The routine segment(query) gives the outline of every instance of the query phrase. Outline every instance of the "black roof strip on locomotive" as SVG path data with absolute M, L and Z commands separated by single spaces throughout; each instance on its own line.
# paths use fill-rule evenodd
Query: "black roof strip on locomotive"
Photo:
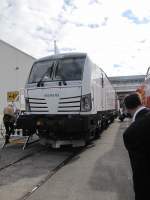
M 75 97 L 70 97 L 60 98 L 61 100 L 65 99 L 76 98 L 80 98 L 82 96 L 73 96 Z
M 80 108 L 80 106 L 60 106 L 57 108 L 69 108 L 76 107 Z
M 47 110 L 32 110 L 29 112 L 50 112 Z
M 30 99 L 39 100 L 46 100 L 42 98 L 28 98 L 30 101 Z
M 63 104 L 72 103 L 80 103 L 80 101 L 69 101 L 67 102 L 59 102 L 59 104 Z
M 30 104 L 46 104 L 46 102 L 31 102 L 29 101 Z
M 46 106 L 30 106 L 30 108 L 49 108 Z
M 80 112 L 80 110 L 59 110 L 56 112 Z

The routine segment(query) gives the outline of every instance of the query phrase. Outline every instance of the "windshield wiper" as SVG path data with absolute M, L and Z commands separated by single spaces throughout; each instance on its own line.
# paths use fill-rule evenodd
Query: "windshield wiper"
M 52 75 L 54 64 L 54 62 L 46 71 L 37 83 L 37 87 L 43 87 L 44 85 L 43 80 L 46 74 L 48 74 L 49 71 L 50 73 L 49 72 L 50 76 L 49 77 L 53 76 Z
M 61 85 L 61 81 L 63 82 L 63 85 L 67 85 L 64 75 L 61 73 L 58 75 L 63 79 L 61 80 L 59 81 L 59 85 Z M 59 63 L 58 61 L 56 68 L 55 74 L 59 73 L 58 72 Z
M 67 85 L 67 83 L 64 76 L 62 74 L 61 76 L 63 84 L 63 85 Z

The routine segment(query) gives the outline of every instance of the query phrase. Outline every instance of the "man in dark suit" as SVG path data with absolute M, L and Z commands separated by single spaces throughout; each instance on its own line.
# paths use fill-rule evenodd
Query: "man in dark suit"
M 124 99 L 124 103 L 127 111 L 132 117 L 132 122 L 130 126 L 128 127 L 124 133 L 123 137 L 125 146 L 129 154 L 130 161 L 132 169 L 133 175 L 133 180 L 135 195 L 135 200 L 143 200 L 150 199 L 150 192 L 149 194 L 150 186 L 150 110 L 142 105 L 141 100 L 138 94 L 134 93 L 129 95 Z

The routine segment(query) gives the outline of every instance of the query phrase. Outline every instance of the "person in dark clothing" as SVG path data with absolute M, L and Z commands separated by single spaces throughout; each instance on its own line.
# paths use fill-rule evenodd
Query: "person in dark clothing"
M 121 113 L 123 114 L 119 114 L 119 119 L 122 123 L 124 120 L 124 119 L 128 117 L 126 113 Z
M 15 118 L 15 114 L 14 110 L 13 105 L 9 104 L 6 108 L 5 106 L 3 113 L 4 113 L 3 120 L 3 121 L 5 128 L 6 132 L 5 137 L 5 144 L 9 143 L 9 141 L 10 135 L 14 133 L 14 126 L 15 120 L 16 116 Z
M 128 113 L 132 116 L 132 121 L 131 125 L 127 128 L 123 135 L 124 143 L 129 155 L 131 166 L 133 174 L 133 182 L 135 194 L 135 200 L 144 200 L 148 199 L 149 193 L 149 189 L 150 183 L 149 185 L 150 177 L 150 125 L 150 109 L 147 108 L 142 105 L 141 100 L 138 94 L 134 93 L 129 95 L 124 99 L 124 103 Z

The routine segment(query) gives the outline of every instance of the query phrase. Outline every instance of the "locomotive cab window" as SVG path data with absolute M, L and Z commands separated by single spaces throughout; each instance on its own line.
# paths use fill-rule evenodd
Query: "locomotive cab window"
M 32 68 L 29 78 L 28 83 L 38 83 L 40 81 L 46 82 L 48 81 L 52 81 L 52 77 L 54 68 L 54 61 L 40 61 L 42 62 L 38 62 L 33 65 Z
M 54 80 L 63 80 L 67 81 L 72 80 L 82 80 L 83 68 L 84 68 L 85 58 L 78 58 L 74 57 L 76 58 L 69 58 L 61 59 L 58 63 L 56 67 L 55 76 L 54 75 Z

